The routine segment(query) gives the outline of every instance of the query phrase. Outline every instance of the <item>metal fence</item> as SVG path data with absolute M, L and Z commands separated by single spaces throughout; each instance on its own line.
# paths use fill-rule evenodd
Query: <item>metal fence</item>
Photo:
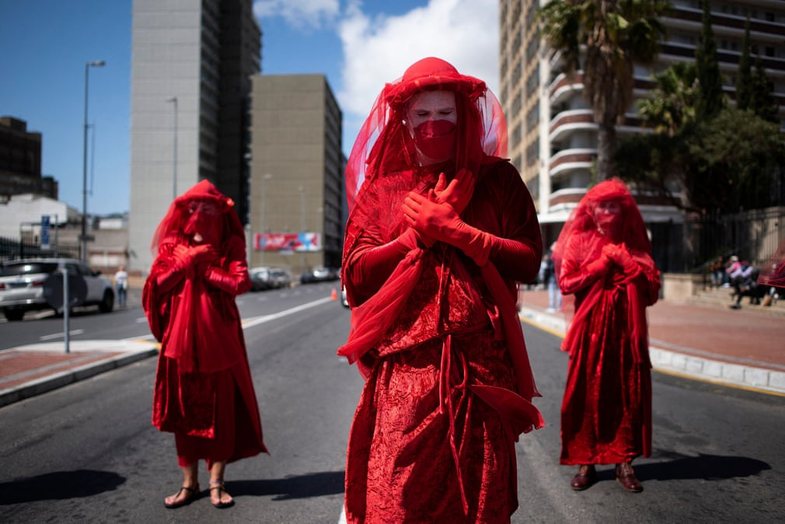
M 79 258 L 79 246 L 59 246 L 55 249 L 42 249 L 39 244 L 15 239 L 11 239 L 4 237 L 0 237 L 0 262 L 9 260 L 36 257 L 58 257 Z
M 723 215 L 718 213 L 698 218 L 686 219 L 684 232 L 686 261 L 688 269 L 695 272 L 703 271 L 713 261 L 722 256 L 724 260 L 733 254 L 757 266 L 761 266 L 769 261 L 785 238 L 785 207 L 775 207 Z

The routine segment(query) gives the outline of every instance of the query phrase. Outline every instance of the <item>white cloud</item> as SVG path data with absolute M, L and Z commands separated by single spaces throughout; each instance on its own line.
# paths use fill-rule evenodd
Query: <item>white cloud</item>
M 342 90 L 337 94 L 344 113 L 347 134 L 352 140 L 384 84 L 400 77 L 408 66 L 421 58 L 432 56 L 442 58 L 453 64 L 461 73 L 475 76 L 485 81 L 492 90 L 497 93 L 498 77 L 498 35 L 499 31 L 498 0 L 429 0 L 425 6 L 414 9 L 402 15 L 370 17 L 363 12 L 361 1 L 351 0 L 339 27 L 339 34 L 342 41 L 344 60 L 342 75 Z
M 285 19 L 290 26 L 301 28 L 311 27 L 318 28 L 323 22 L 332 20 L 339 13 L 339 0 L 256 0 L 253 5 L 254 14 L 258 18 L 279 16 Z

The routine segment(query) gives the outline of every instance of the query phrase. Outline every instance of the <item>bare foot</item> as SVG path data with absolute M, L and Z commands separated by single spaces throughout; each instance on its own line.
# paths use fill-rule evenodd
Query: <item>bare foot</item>
M 222 480 L 215 481 L 210 481 L 210 491 L 211 503 L 217 508 L 221 509 L 229 507 L 233 505 L 234 501 L 230 494 L 226 490 Z
M 182 486 L 178 492 L 170 496 L 165 498 L 164 503 L 167 508 L 174 509 L 188 504 L 194 500 L 198 496 L 199 490 L 198 484 L 193 486 Z

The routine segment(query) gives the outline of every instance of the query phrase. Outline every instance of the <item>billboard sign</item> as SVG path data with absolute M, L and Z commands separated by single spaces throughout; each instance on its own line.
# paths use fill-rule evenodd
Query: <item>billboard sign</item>
M 321 234 L 314 232 L 302 232 L 298 233 L 258 233 L 254 234 L 254 251 L 277 252 L 314 252 L 321 251 Z

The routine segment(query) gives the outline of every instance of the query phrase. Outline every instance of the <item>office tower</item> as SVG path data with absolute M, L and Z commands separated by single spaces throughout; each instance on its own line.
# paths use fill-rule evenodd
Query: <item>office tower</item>
M 132 16 L 131 139 L 130 268 L 145 273 L 152 262 L 150 244 L 155 228 L 164 215 L 175 194 L 181 194 L 198 181 L 207 178 L 236 202 L 236 208 L 243 223 L 248 223 L 248 99 L 251 87 L 250 77 L 260 71 L 261 29 L 252 14 L 252 0 L 133 0 Z
M 326 78 L 322 75 L 257 75 L 253 77 L 252 110 L 251 181 L 251 196 L 253 204 L 250 223 L 253 236 L 251 266 L 278 266 L 290 269 L 295 276 L 308 268 L 321 265 L 332 267 L 340 267 L 343 226 L 342 197 L 344 158 L 341 151 L 342 114 Z M 297 237 L 299 233 L 316 233 L 315 243 L 307 246 Z

